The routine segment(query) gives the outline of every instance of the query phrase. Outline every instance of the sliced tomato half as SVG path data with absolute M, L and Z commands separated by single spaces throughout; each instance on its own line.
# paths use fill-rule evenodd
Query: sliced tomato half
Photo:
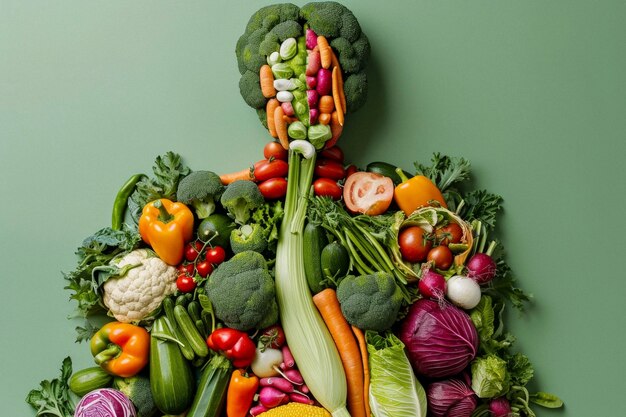
M 344 186 L 343 195 L 345 203 L 348 209 L 355 213 L 361 213 L 369 215 L 378 215 L 384 213 L 389 207 L 393 199 L 394 189 L 393 181 L 389 178 L 376 173 L 362 171 L 354 173 L 347 178 Z

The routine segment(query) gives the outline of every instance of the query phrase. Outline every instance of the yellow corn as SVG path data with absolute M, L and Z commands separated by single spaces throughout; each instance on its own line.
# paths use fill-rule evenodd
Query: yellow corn
M 284 405 L 278 406 L 258 415 L 258 417 L 330 417 L 331 415 L 326 409 L 317 406 L 294 402 L 291 402 Z

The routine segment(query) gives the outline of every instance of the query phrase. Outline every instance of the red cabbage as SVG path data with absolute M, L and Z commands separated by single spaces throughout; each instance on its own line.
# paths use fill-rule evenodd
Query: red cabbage
M 489 404 L 489 410 L 493 417 L 508 417 L 512 415 L 511 407 L 509 401 L 504 397 L 497 397 L 499 398 L 492 399 Z
M 427 389 L 427 397 L 429 416 L 436 417 L 469 417 L 475 409 L 477 405 L 477 399 L 474 393 L 468 385 L 459 379 L 456 378 L 435 382 L 429 385 Z
M 128 397 L 118 390 L 102 388 L 90 392 L 83 396 L 79 403 L 77 404 L 74 417 L 136 417 L 136 411 L 134 406 Z
M 442 305 L 432 300 L 420 299 L 411 306 L 400 328 L 399 338 L 406 346 L 409 358 L 416 373 L 423 376 L 434 378 L 442 378 L 452 376 L 462 371 L 476 355 L 479 339 L 475 328 L 470 318 L 465 312 L 450 304 Z

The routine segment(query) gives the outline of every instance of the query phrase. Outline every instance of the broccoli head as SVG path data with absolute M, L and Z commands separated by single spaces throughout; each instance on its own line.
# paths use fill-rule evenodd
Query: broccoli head
M 260 253 L 263 253 L 267 247 L 267 242 L 264 231 L 260 224 L 254 223 L 242 225 L 239 229 L 232 230 L 230 237 L 230 245 L 232 250 L 235 254 L 246 251 L 252 251 Z
M 124 378 L 116 377 L 113 383 L 113 387 L 126 395 L 135 406 L 137 413 L 137 417 L 153 417 L 158 411 L 151 391 L 149 378 L 141 375 L 135 375 L 135 376 Z
M 209 277 L 206 286 L 206 292 L 213 305 L 216 317 L 222 321 L 227 326 L 242 331 L 264 328 L 273 324 L 278 320 L 278 307 L 275 296 L 275 288 L 274 281 L 268 270 L 265 258 L 257 252 L 245 251 L 234 255 L 231 259 L 220 264 Z
M 256 109 L 264 109 L 266 102 L 265 98 L 260 87 L 260 78 L 258 73 L 248 70 L 241 76 L 239 83 L 239 88 L 242 96 L 248 105 Z
M 368 85 L 366 74 L 363 72 L 352 74 L 345 79 L 344 88 L 348 112 L 352 112 L 358 109 L 364 105 L 367 97 Z
M 364 330 L 382 331 L 390 328 L 395 322 L 403 300 L 403 295 L 392 274 L 384 272 L 377 272 L 372 274 L 357 276 L 346 276 L 337 287 L 337 296 L 341 306 L 342 313 L 350 324 Z
M 199 219 L 204 219 L 211 215 L 215 211 L 216 203 L 225 189 L 221 182 L 219 175 L 210 171 L 194 171 L 182 179 L 179 183 L 177 190 L 177 200 L 183 203 L 192 205 Z
M 264 204 L 265 200 L 258 187 L 253 181 L 245 180 L 238 180 L 229 184 L 225 189 L 220 199 L 222 206 L 228 211 L 228 215 L 235 220 L 235 222 L 241 225 L 247 223 L 251 216 L 252 211 Z

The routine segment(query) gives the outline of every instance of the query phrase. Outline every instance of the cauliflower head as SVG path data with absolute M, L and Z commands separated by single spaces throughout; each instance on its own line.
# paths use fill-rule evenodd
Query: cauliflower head
M 120 275 L 114 275 L 107 279 L 103 286 L 103 301 L 112 316 L 118 321 L 128 323 L 137 323 L 149 317 L 160 305 L 163 299 L 176 291 L 177 272 L 175 267 L 168 265 L 152 252 L 145 249 L 137 249 L 118 259 L 112 261 L 112 266 L 119 269 Z

